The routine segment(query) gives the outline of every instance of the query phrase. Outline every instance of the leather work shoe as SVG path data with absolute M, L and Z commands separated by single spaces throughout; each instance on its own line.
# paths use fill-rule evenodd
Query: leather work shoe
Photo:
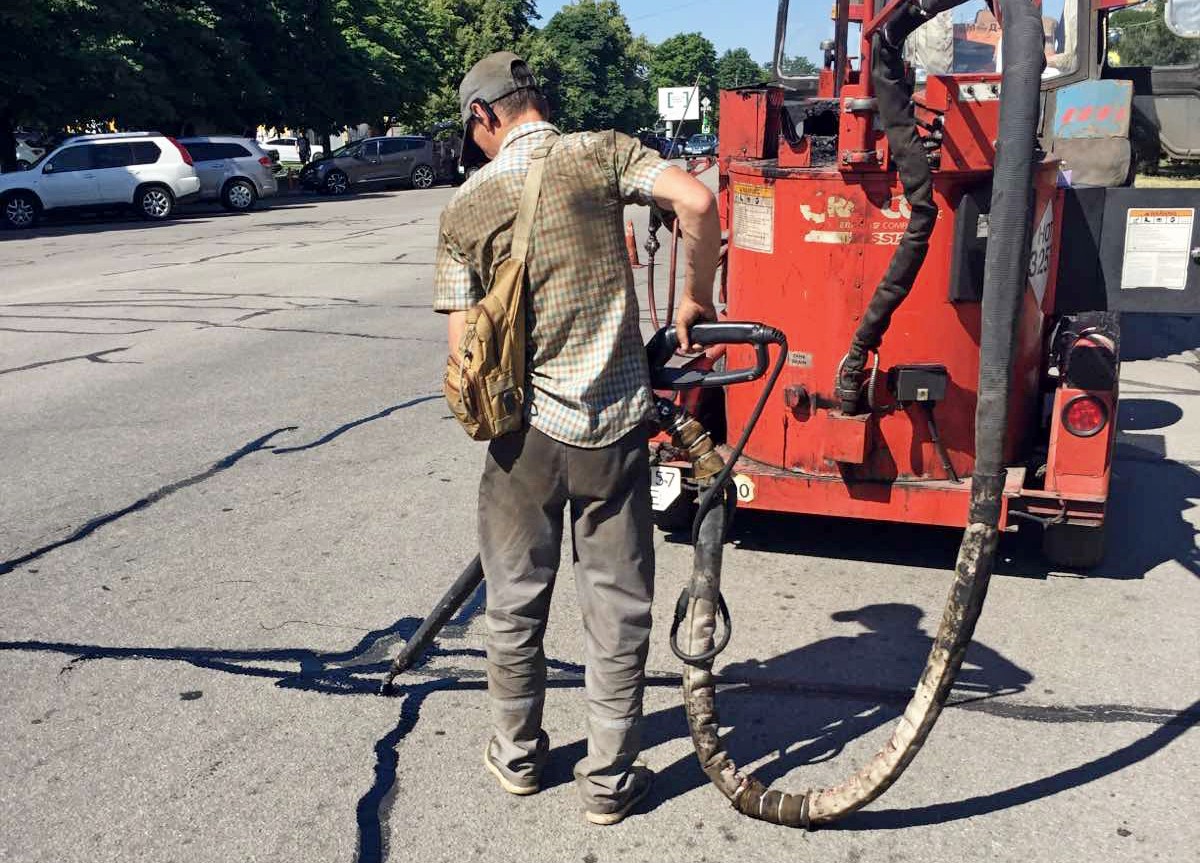
M 539 740 L 537 753 L 535 757 L 536 771 L 533 776 L 522 776 L 511 772 L 502 767 L 494 761 L 491 752 L 494 737 L 489 741 L 483 753 L 484 766 L 496 777 L 501 787 L 508 793 L 517 796 L 527 796 L 535 794 L 540 790 L 540 770 L 548 748 L 549 740 L 543 731 Z
M 654 775 L 653 771 L 641 764 L 636 764 L 630 771 L 631 782 L 628 799 L 618 809 L 608 812 L 585 811 L 586 819 L 592 824 L 600 826 L 610 826 L 618 824 L 626 818 L 646 796 L 652 786 Z

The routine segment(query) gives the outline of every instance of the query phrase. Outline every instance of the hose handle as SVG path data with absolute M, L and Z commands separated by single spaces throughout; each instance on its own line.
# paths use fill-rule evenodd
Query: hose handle
M 680 390 L 696 388 L 712 388 L 755 381 L 766 373 L 769 364 L 768 345 L 785 343 L 785 336 L 774 328 L 761 323 L 724 321 L 694 324 L 688 333 L 692 343 L 706 347 L 724 344 L 742 344 L 755 346 L 755 366 L 748 368 L 718 371 L 681 367 L 671 368 L 666 365 L 681 347 L 674 327 L 665 327 L 656 332 L 646 347 L 650 371 L 652 388 L 659 390 Z

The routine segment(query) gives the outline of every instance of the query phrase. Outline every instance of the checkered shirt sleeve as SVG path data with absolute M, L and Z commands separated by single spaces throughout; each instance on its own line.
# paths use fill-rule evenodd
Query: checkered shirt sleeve
M 436 311 L 445 313 L 468 310 L 483 299 L 485 293 L 482 283 L 463 253 L 458 250 L 453 240 L 443 227 L 439 232 L 434 281 L 434 307 Z
M 615 155 L 620 195 L 624 204 L 649 205 L 653 203 L 653 189 L 657 180 L 670 165 L 655 152 L 643 146 L 638 140 L 620 133 L 615 134 Z

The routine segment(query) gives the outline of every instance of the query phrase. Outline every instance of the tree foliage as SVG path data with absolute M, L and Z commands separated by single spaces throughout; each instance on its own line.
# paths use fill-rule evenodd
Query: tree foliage
M 769 80 L 769 76 L 764 76 L 762 66 L 759 65 L 745 48 L 736 48 L 730 51 L 726 51 L 717 62 L 717 87 L 722 90 L 731 90 L 737 87 L 744 87 L 750 84 L 760 84 L 764 81 Z
M 269 4 L 231 0 L 4 0 L 0 14 L 0 125 L 7 133 L 16 124 L 31 123 L 57 127 L 112 121 L 122 127 L 151 127 L 177 133 L 193 126 L 238 131 L 263 123 L 307 127 L 326 133 L 345 122 L 409 115 L 422 106 L 442 70 L 438 47 L 446 42 L 453 21 L 441 3 L 422 0 L 275 0 Z M 6 134 L 0 136 L 0 160 L 12 146 Z
M 645 71 L 644 43 L 634 38 L 616 0 L 578 0 L 563 7 L 536 36 L 528 60 L 541 78 L 559 126 L 567 130 L 616 128 L 631 132 L 653 123 L 655 111 Z
M 1165 24 L 1163 0 L 1154 0 L 1139 7 L 1113 13 L 1109 18 L 1110 56 L 1121 66 L 1177 66 L 1194 64 L 1200 61 L 1200 40 L 1189 40 L 1178 36 Z
M 787 77 L 806 77 L 819 75 L 820 68 L 804 55 L 797 55 L 793 56 L 784 54 L 780 62 L 780 72 Z M 774 77 L 773 64 L 766 64 L 765 70 L 769 76 Z
M 692 86 L 699 85 L 702 96 L 714 97 L 716 93 L 717 59 L 716 51 L 712 43 L 700 33 L 686 33 L 670 37 L 656 47 L 650 60 L 650 78 L 652 88 Z
M 428 92 L 418 121 L 427 127 L 439 122 L 451 121 L 459 116 L 457 85 L 471 66 L 488 54 L 502 50 L 512 50 L 525 56 L 531 51 L 534 32 L 532 21 L 536 16 L 536 4 L 531 0 L 431 0 L 430 5 L 438 8 L 440 16 L 446 23 L 448 32 L 440 47 L 439 80 Z

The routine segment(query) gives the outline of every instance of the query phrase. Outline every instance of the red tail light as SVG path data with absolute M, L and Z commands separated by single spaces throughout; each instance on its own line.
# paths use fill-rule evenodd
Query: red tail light
M 184 163 L 190 166 L 194 164 L 193 160 L 187 149 L 174 138 L 168 138 L 168 140 L 179 152 Z
M 262 156 L 258 161 L 260 165 L 266 167 L 270 167 L 274 164 L 269 156 Z
M 1083 395 L 1072 399 L 1063 409 L 1062 420 L 1064 425 L 1071 434 L 1081 437 L 1090 437 L 1098 434 L 1107 426 L 1109 419 L 1108 408 L 1098 399 L 1089 395 Z

